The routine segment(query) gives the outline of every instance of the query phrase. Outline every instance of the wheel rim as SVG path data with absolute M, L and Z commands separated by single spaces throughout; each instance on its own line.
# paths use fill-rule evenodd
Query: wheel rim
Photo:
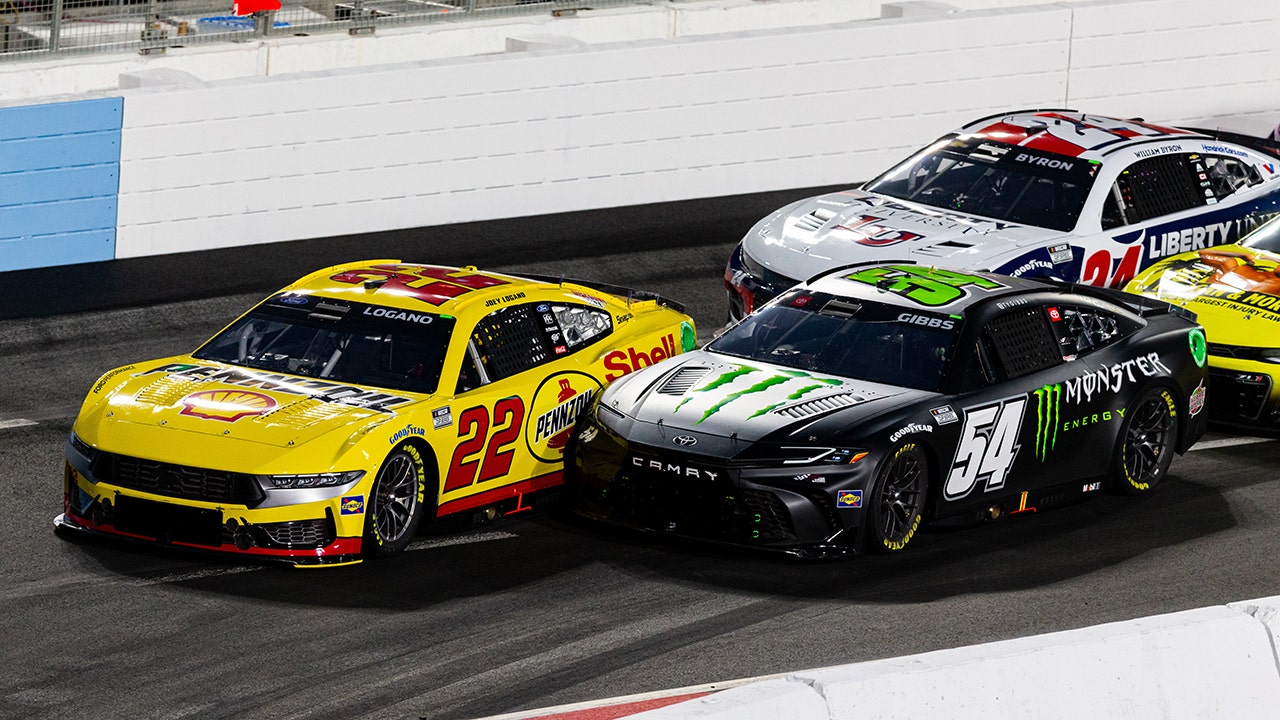
M 907 454 L 897 460 L 888 470 L 879 502 L 880 529 L 884 538 L 890 541 L 899 541 L 911 531 L 913 518 L 920 508 L 924 478 L 924 468 L 920 459 L 914 454 Z
M 1131 481 L 1137 483 L 1148 483 L 1155 479 L 1159 473 L 1161 458 L 1165 453 L 1169 440 L 1169 432 L 1172 427 L 1172 418 L 1166 401 L 1158 396 L 1148 400 L 1139 407 L 1128 428 L 1125 439 L 1124 454 L 1125 472 Z
M 400 539 L 406 531 L 415 511 L 417 502 L 417 474 L 412 460 L 404 454 L 397 454 L 392 457 L 379 475 L 374 494 L 374 516 L 379 534 L 385 541 L 394 542 Z

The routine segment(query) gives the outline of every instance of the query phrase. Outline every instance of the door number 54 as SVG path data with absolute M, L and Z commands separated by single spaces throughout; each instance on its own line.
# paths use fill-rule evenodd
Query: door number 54
M 965 410 L 965 422 L 944 489 L 945 499 L 954 500 L 967 496 L 979 482 L 985 481 L 985 492 L 1003 488 L 1020 446 L 1018 442 L 1024 410 L 1027 402 L 1026 396 L 1019 396 Z

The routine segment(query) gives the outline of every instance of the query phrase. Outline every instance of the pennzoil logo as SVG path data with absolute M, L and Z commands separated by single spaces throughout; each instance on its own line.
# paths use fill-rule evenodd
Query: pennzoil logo
M 529 419 L 525 429 L 526 443 L 532 455 L 543 462 L 553 463 L 562 461 L 565 446 L 580 414 L 587 411 L 602 384 L 590 375 L 576 371 L 565 371 L 548 376 L 537 388 L 529 409 Z
M 192 393 L 181 400 L 183 407 L 179 414 L 205 419 L 234 422 L 245 417 L 261 415 L 276 407 L 278 402 L 271 397 L 262 393 L 233 389 L 209 390 Z

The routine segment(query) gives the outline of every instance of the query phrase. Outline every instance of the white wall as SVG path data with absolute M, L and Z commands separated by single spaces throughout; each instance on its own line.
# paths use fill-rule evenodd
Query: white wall
M 117 251 L 120 257 L 840 183 L 864 179 L 938 135 L 976 116 L 1013 108 L 1064 106 L 1162 121 L 1217 124 L 1263 134 L 1280 115 L 1280 92 L 1274 38 L 1280 37 L 1280 2 L 1251 0 L 1209 9 L 1197 0 L 1132 0 L 1102 3 L 1065 3 L 971 12 L 909 14 L 901 18 L 677 39 L 588 46 L 126 91 Z

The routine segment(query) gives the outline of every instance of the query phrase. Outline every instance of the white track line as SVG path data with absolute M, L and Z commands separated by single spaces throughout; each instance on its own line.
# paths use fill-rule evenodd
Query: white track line
M 445 537 L 430 539 L 415 540 L 406 548 L 406 552 L 458 545 L 506 539 L 517 538 L 515 534 L 503 531 L 493 531 L 476 534 L 452 537 Z
M 1197 442 L 1191 449 L 1192 451 L 1261 443 L 1272 442 L 1275 438 L 1246 437 L 1233 437 L 1214 440 Z
M 35 425 L 39 424 L 36 421 L 22 418 L 7 420 L 0 421 L 0 429 L 5 429 Z

